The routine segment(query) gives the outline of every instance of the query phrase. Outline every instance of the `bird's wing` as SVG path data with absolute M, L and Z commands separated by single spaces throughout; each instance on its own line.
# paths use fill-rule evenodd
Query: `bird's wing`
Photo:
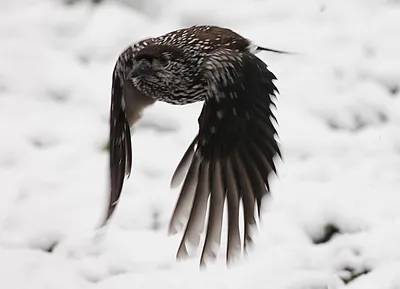
M 201 234 L 204 230 L 207 207 L 210 207 L 205 241 L 201 258 L 201 265 L 209 258 L 215 258 L 220 244 L 224 202 L 227 201 L 228 213 L 228 229 L 227 262 L 242 250 L 239 228 L 239 215 L 240 201 L 243 205 L 244 227 L 244 248 L 251 240 L 250 229 L 256 222 L 255 204 L 260 212 L 261 198 L 269 192 L 268 179 L 269 174 L 276 171 L 273 158 L 281 153 L 275 139 L 276 133 L 272 120 L 276 120 L 271 110 L 277 89 L 273 82 L 276 76 L 267 69 L 267 65 L 251 53 L 237 52 L 227 49 L 219 49 L 211 54 L 203 64 L 203 70 L 208 86 L 208 94 L 199 119 L 199 132 L 182 159 L 174 174 L 171 185 L 176 186 L 183 181 L 183 185 L 170 222 L 170 233 L 175 233 L 187 225 L 176 258 L 185 258 L 188 254 L 186 244 L 198 246 Z
M 117 64 L 113 73 L 110 110 L 110 127 L 109 144 L 110 178 L 110 188 L 109 203 L 106 217 L 103 224 L 104 225 L 113 213 L 120 196 L 125 176 L 129 174 L 131 170 L 132 158 L 130 127 L 125 113 L 123 95 L 123 80 L 121 80 L 117 70 Z
M 121 193 L 123 184 L 125 177 L 130 175 L 132 163 L 132 158 L 131 135 L 130 129 L 140 118 L 144 108 L 154 103 L 153 99 L 138 91 L 129 80 L 125 80 L 124 71 L 120 70 L 126 70 L 125 63 L 121 63 L 121 57 L 116 63 L 113 74 L 111 94 L 110 117 L 109 151 L 110 171 L 110 188 L 108 208 L 106 216 L 100 227 L 104 226 L 113 213 L 119 200 Z

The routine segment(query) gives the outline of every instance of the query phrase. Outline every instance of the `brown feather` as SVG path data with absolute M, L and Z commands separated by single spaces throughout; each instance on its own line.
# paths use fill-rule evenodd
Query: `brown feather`
M 214 169 L 209 172 L 213 174 L 212 179 L 212 183 L 210 183 L 211 194 L 210 201 L 210 210 L 208 220 L 208 224 L 205 242 L 200 262 L 204 265 L 207 259 L 216 259 L 218 251 L 220 246 L 222 225 L 225 194 L 225 190 L 223 187 L 221 172 L 221 166 L 219 161 L 215 160 L 213 168 Z
M 228 262 L 232 261 L 241 251 L 241 244 L 239 226 L 239 202 L 240 198 L 234 173 L 230 159 L 226 159 L 226 173 L 227 193 L 228 215 L 228 231 L 227 254 L 226 258 Z
M 169 234 L 173 235 L 182 229 L 184 225 L 187 221 L 190 215 L 192 205 L 196 190 L 196 186 L 198 182 L 199 167 L 200 163 L 200 155 L 196 153 L 190 165 L 188 172 L 186 176 L 177 202 L 170 221 L 169 226 Z
M 179 186 L 183 181 L 187 173 L 195 151 L 195 146 L 197 143 L 198 138 L 196 137 L 189 146 L 174 172 L 174 173 L 171 179 L 170 186 L 171 188 L 175 188 Z
M 235 159 L 237 171 L 236 178 L 238 178 L 242 189 L 241 194 L 243 204 L 244 216 L 244 248 L 246 248 L 248 244 L 252 242 L 252 239 L 250 234 L 251 226 L 256 223 L 254 216 L 255 200 L 252 189 L 251 183 L 244 165 L 240 157 L 236 153 Z
M 187 254 L 186 242 L 197 247 L 200 241 L 200 236 L 204 229 L 205 217 L 207 209 L 207 202 L 209 194 L 209 161 L 205 161 L 203 160 L 200 165 L 199 173 L 198 182 L 193 203 L 189 219 L 177 254 L 177 258 L 180 259 L 184 258 Z

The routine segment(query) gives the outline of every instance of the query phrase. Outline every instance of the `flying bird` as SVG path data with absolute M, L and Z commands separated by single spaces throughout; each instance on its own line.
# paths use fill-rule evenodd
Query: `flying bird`
M 183 235 L 177 254 L 177 260 L 188 257 L 187 245 L 193 245 L 198 248 L 202 234 L 206 231 L 200 262 L 204 265 L 207 260 L 216 258 L 220 244 L 225 201 L 227 205 L 228 230 L 226 259 L 228 263 L 252 242 L 250 231 L 259 216 L 263 196 L 269 193 L 269 174 L 276 171 L 275 156 L 281 156 L 275 127 L 276 119 L 272 111 L 278 90 L 273 82 L 277 78 L 256 55 L 260 51 L 285 52 L 261 47 L 229 29 L 215 26 L 193 26 L 137 42 L 123 51 L 116 62 L 112 77 L 109 147 L 110 165 L 110 190 L 108 211 L 103 226 L 113 214 L 120 197 L 125 178 L 130 176 L 132 163 L 131 128 L 140 120 L 143 110 L 158 101 L 179 105 L 203 101 L 204 105 L 198 120 L 199 130 L 178 164 L 171 181 L 171 187 L 182 187 L 169 224 L 169 233 L 174 234 L 183 230 Z M 239 228 L 239 218 L 241 205 L 243 209 L 244 228 L 243 239 Z M 207 210 L 209 215 L 206 221 Z

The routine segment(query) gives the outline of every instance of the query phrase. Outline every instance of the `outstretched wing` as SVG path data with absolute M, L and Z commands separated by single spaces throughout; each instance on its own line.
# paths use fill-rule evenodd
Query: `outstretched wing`
M 273 103 L 272 99 L 278 91 L 273 82 L 276 76 L 267 69 L 267 65 L 254 55 L 246 52 L 238 52 L 227 49 L 219 49 L 212 53 L 203 64 L 204 74 L 208 84 L 208 94 L 199 119 L 199 132 L 182 159 L 174 174 L 171 185 L 176 186 L 183 181 L 182 189 L 170 222 L 170 233 L 175 233 L 187 225 L 176 258 L 185 258 L 188 254 L 186 246 L 188 243 L 197 246 L 204 229 L 207 206 L 209 213 L 206 236 L 201 259 L 201 265 L 209 258 L 215 258 L 220 245 L 224 204 L 226 199 L 228 210 L 228 232 L 227 263 L 242 250 L 239 228 L 239 215 L 240 201 L 243 205 L 244 227 L 244 247 L 251 241 L 250 228 L 256 224 L 255 209 L 256 205 L 260 214 L 261 198 L 269 192 L 268 179 L 269 174 L 276 171 L 273 158 L 281 153 L 275 139 L 276 131 L 271 120 L 275 118 L 271 110 Z
M 125 112 L 125 106 L 123 98 L 123 88 L 124 84 L 117 69 L 118 65 L 116 64 L 113 74 L 111 95 L 110 116 L 109 152 L 110 170 L 110 187 L 109 202 L 106 217 L 102 225 L 103 226 L 111 216 L 113 213 L 120 196 L 125 176 L 130 174 L 132 161 L 131 137 L 130 128 Z
M 132 67 L 133 63 L 134 52 L 140 48 L 140 42 L 136 46 L 130 47 L 121 54 L 115 66 L 113 73 L 111 96 L 110 115 L 109 155 L 110 159 L 110 189 L 108 207 L 106 216 L 100 227 L 104 226 L 113 213 L 120 198 L 125 177 L 130 175 L 132 163 L 132 152 L 130 128 L 140 119 L 143 109 L 155 102 L 152 98 L 138 91 L 130 81 L 126 77 Z

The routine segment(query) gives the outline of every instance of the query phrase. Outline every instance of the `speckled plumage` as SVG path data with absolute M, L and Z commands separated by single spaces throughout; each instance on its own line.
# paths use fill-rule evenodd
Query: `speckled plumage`
M 106 221 L 110 218 L 120 197 L 124 179 L 130 173 L 132 156 L 130 128 L 139 120 L 143 109 L 156 101 L 161 101 L 178 105 L 204 101 L 203 109 L 199 118 L 199 131 L 178 165 L 171 182 L 172 187 L 178 186 L 183 182 L 180 195 L 171 218 L 169 232 L 174 233 L 185 228 L 181 244 L 177 254 L 178 259 L 188 255 L 186 247 L 188 243 L 198 245 L 204 229 L 207 207 L 209 214 L 205 241 L 201 258 L 202 265 L 209 258 L 215 258 L 221 241 L 221 231 L 224 202 L 228 204 L 228 236 L 227 257 L 228 261 L 242 251 L 239 229 L 239 203 L 242 202 L 244 214 L 244 248 L 251 239 L 250 229 L 255 223 L 255 204 L 260 209 L 262 197 L 269 192 L 268 177 L 270 173 L 276 171 L 273 158 L 281 153 L 275 139 L 276 131 L 271 120 L 275 118 L 271 110 L 272 100 L 278 90 L 272 82 L 276 78 L 267 68 L 266 64 L 254 54 L 262 50 L 281 52 L 256 46 L 248 40 L 228 29 L 212 26 L 194 26 L 168 33 L 159 37 L 145 39 L 127 48 L 118 58 L 113 74 L 112 94 L 110 116 L 110 173 L 111 187 L 109 208 Z

